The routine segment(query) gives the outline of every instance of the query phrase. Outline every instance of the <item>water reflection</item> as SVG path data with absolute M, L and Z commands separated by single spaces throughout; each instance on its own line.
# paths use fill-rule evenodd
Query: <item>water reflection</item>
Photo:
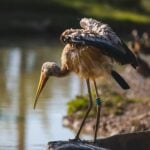
M 77 76 L 73 75 L 62 79 L 51 78 L 44 90 L 40 98 L 39 102 L 35 111 L 32 108 L 36 90 L 38 79 L 39 81 L 40 70 L 42 63 L 49 60 L 59 62 L 62 47 L 57 45 L 53 43 L 51 47 L 51 43 L 41 45 L 39 42 L 33 44 L 28 44 L 26 43 L 22 46 L 15 45 L 11 46 L 6 46 L 0 47 L 0 94 L 0 130 L 1 134 L 0 139 L 0 149 L 6 150 L 16 150 L 14 149 L 23 150 L 39 150 L 44 149 L 46 143 L 51 140 L 66 140 L 69 138 L 73 138 L 75 134 L 74 132 L 66 128 L 62 127 L 62 117 L 66 112 L 66 104 L 69 99 L 73 98 L 76 94 L 80 93 L 80 82 Z

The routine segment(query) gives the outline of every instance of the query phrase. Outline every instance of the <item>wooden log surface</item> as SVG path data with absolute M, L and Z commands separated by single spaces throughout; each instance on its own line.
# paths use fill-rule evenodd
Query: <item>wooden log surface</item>
M 85 141 L 55 141 L 53 142 L 49 142 L 48 145 L 48 149 L 46 150 L 109 150 L 92 144 Z
M 145 132 L 140 132 L 124 134 L 115 135 L 107 138 L 103 139 L 97 141 L 97 144 L 110 149 L 113 150 L 150 150 L 150 131 L 143 131 Z
M 48 143 L 48 147 L 47 150 L 109 150 L 107 149 L 112 150 L 150 150 L 150 131 L 144 131 L 146 132 L 141 132 L 125 134 L 115 135 L 107 138 L 99 139 L 97 140 L 95 145 L 90 141 L 53 141 Z

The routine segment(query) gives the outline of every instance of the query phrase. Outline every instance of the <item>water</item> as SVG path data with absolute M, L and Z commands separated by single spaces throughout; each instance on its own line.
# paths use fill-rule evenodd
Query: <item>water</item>
M 33 110 L 33 104 L 36 90 L 40 74 L 41 65 L 46 61 L 54 61 L 59 62 L 62 48 L 61 44 L 58 44 L 50 40 L 25 40 L 20 39 L 16 40 L 12 39 L 12 40 L 1 41 L 0 52 L 0 150 L 39 150 L 44 149 L 48 141 L 57 140 L 66 140 L 70 138 L 74 138 L 75 134 L 72 130 L 62 127 L 62 118 L 66 113 L 66 105 L 69 100 L 73 98 L 83 90 L 80 87 L 80 80 L 76 75 L 72 74 L 70 76 L 60 79 L 54 78 L 50 78 L 44 90 L 40 97 L 36 110 Z M 82 138 L 88 138 L 91 136 L 82 135 Z

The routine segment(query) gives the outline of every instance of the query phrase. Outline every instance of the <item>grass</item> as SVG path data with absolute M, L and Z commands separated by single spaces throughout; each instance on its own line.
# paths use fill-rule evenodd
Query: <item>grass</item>
M 69 102 L 68 103 L 68 112 L 67 110 L 68 114 L 68 115 L 72 115 L 72 114 L 77 112 L 78 111 L 87 109 L 88 105 L 87 107 L 88 101 L 89 100 L 85 97 L 81 96 L 75 96 L 77 97 Z
M 60 4 L 64 6 L 68 6 L 69 7 L 77 10 L 81 12 L 82 12 L 82 14 L 86 16 L 90 16 L 98 18 L 104 18 L 113 20 L 126 21 L 130 21 L 140 23 L 150 23 L 150 15 L 142 13 L 140 11 L 138 12 L 134 10 L 130 9 L 131 10 L 124 9 L 120 9 L 117 7 L 111 6 L 107 4 L 102 3 L 98 3 L 100 2 L 94 0 L 94 1 L 78 0 L 74 1 L 66 0 L 62 1 L 58 0 L 55 0 L 56 3 L 56 1 Z
M 140 100 L 138 99 L 130 99 L 123 96 L 118 93 L 114 92 L 108 92 L 104 94 L 102 94 L 103 106 L 104 111 L 103 111 L 105 115 L 111 114 L 118 115 L 122 115 L 124 112 L 125 107 L 129 104 L 134 103 L 140 102 Z M 75 116 L 77 118 L 82 118 L 87 110 L 88 106 L 88 96 L 77 96 L 69 102 L 67 106 L 68 106 L 67 108 L 68 116 Z M 94 105 L 94 106 L 92 110 L 89 115 L 89 117 L 95 117 L 96 115 L 96 108 L 95 101 L 93 101 Z

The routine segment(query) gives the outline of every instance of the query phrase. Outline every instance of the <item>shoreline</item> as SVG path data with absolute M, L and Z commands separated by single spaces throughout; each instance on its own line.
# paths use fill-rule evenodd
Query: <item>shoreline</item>
M 102 110 L 100 125 L 98 133 L 98 136 L 105 137 L 106 137 L 119 134 L 131 133 L 145 131 L 150 129 L 149 127 L 150 125 L 150 112 L 147 111 L 150 110 L 150 103 L 147 102 L 149 101 L 147 101 L 142 104 L 140 103 L 133 104 L 129 104 L 124 111 L 124 114 L 120 115 L 115 115 L 111 114 L 105 115 L 104 113 L 106 112 L 103 112 L 105 110 Z M 75 131 L 77 131 L 82 121 L 82 119 L 78 119 L 72 116 L 65 116 L 63 119 L 63 126 L 73 129 Z M 83 129 L 83 133 L 92 135 L 94 132 L 94 128 L 96 120 L 95 118 L 88 118 Z
M 134 70 L 129 66 L 125 68 L 125 69 L 122 73 L 125 79 L 129 82 L 131 86 L 131 90 L 125 91 L 124 91 L 119 88 L 117 88 L 117 85 L 112 83 L 109 85 L 109 89 L 105 89 L 106 87 L 99 86 L 103 90 L 105 90 L 101 93 L 105 93 L 113 87 L 114 92 L 120 93 L 117 95 L 111 92 L 107 99 L 107 95 L 102 95 L 102 98 L 105 99 L 102 105 L 100 124 L 98 135 L 104 136 L 105 137 L 118 134 L 127 133 L 132 133 L 134 132 L 150 130 L 150 97 L 149 89 L 150 85 L 150 77 L 145 78 Z M 69 115 L 64 117 L 63 120 L 63 125 L 72 129 L 75 131 L 77 131 L 82 121 L 81 112 L 83 117 L 83 110 L 81 110 Z M 83 132 L 89 134 L 93 134 L 94 132 L 94 128 L 96 120 L 96 114 L 95 114 L 91 116 L 87 119 L 87 120 L 84 127 Z M 80 99 L 80 96 L 79 99 L 77 96 L 77 103 Z M 74 107 L 73 103 L 71 106 Z M 137 91 L 141 91 L 139 92 L 137 94 Z M 84 111 L 85 113 L 85 108 Z

